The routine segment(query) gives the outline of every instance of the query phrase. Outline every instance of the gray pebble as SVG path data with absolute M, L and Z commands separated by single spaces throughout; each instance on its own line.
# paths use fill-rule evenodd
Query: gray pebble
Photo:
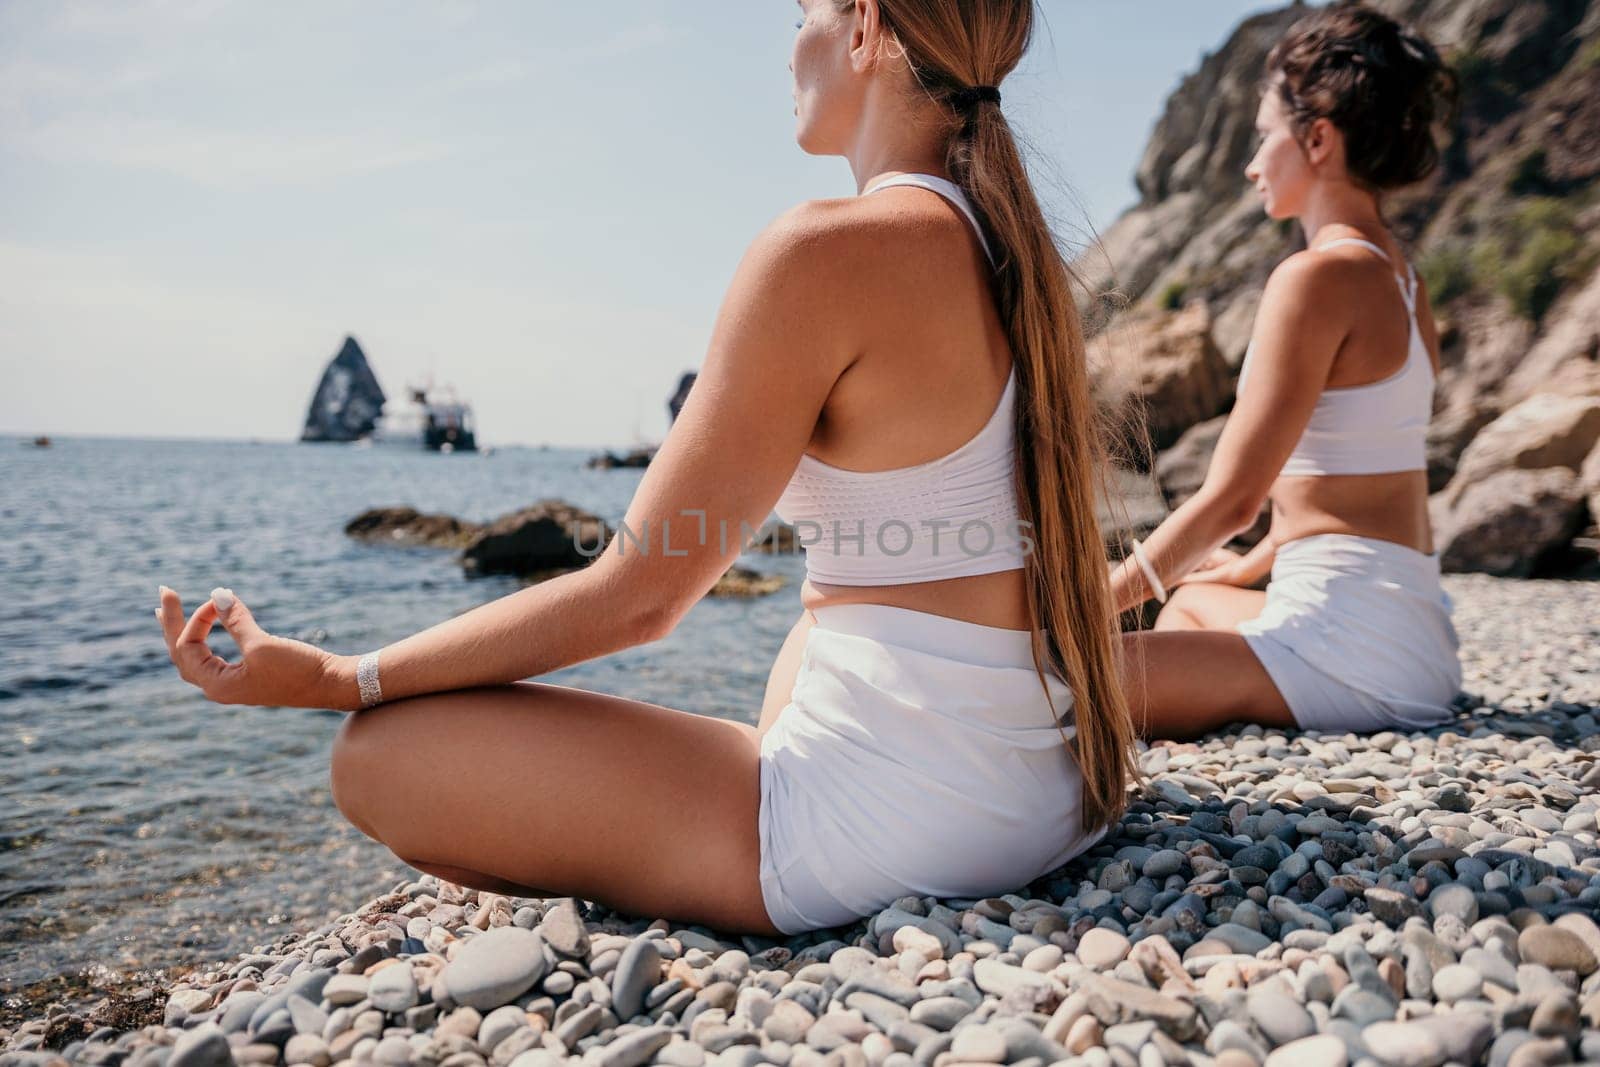
M 391 1013 L 402 1012 L 418 1003 L 419 996 L 412 965 L 408 962 L 399 962 L 383 968 L 370 976 L 367 998 L 376 1009 Z
M 624 950 L 613 973 L 611 986 L 615 1012 L 620 1019 L 626 1020 L 643 1011 L 645 998 L 651 988 L 661 979 L 661 958 L 659 949 L 653 939 L 641 938 L 633 939 Z
M 459 947 L 453 960 L 439 973 L 438 980 L 453 1002 L 486 1011 L 508 1003 L 537 984 L 546 975 L 547 961 L 543 939 L 538 933 L 513 926 L 495 927 L 472 937 Z
M 224 1032 L 218 1026 L 203 1024 L 180 1035 L 172 1048 L 166 1067 L 231 1067 L 234 1062 L 231 1047 Z
M 1251 992 L 1247 1002 L 1251 1019 L 1257 1027 L 1275 1046 L 1287 1044 L 1314 1035 L 1317 1031 L 1315 1021 L 1307 1010 L 1291 996 L 1274 987 L 1269 986 Z

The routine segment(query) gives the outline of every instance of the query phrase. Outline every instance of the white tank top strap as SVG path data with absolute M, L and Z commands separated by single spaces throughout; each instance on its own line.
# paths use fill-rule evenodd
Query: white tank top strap
M 1335 239 L 1320 245 L 1316 246 L 1316 250 L 1320 251 L 1339 246 L 1353 244 L 1362 246 L 1371 250 L 1387 261 L 1391 260 L 1390 256 L 1376 243 L 1360 238 L 1347 237 Z
M 1417 282 L 1414 268 L 1408 260 L 1405 264 L 1407 273 L 1403 279 L 1396 274 L 1396 281 L 1401 290 L 1402 296 L 1409 313 L 1415 316 Z M 1347 237 L 1335 239 L 1317 246 L 1315 250 L 1320 251 L 1343 245 L 1358 245 L 1373 251 L 1387 262 L 1393 262 L 1390 256 L 1376 243 L 1360 238 Z
M 955 183 L 940 176 L 916 172 L 895 175 L 875 184 L 861 195 L 870 195 L 886 188 L 897 186 L 913 186 L 929 190 L 939 194 L 956 206 L 968 220 L 992 266 L 994 262 L 994 256 L 977 217 L 965 192 Z

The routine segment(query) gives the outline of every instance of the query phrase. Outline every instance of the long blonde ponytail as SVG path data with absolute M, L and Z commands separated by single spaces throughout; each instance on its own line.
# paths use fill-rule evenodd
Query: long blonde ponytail
M 880 19 L 902 48 L 922 90 L 951 111 L 953 124 L 947 166 L 975 209 L 995 254 L 998 301 L 1018 373 L 1016 485 L 1020 515 L 1036 544 L 1025 565 L 1036 669 L 1044 686 L 1046 666 L 1066 682 L 1074 695 L 1076 738 L 1070 742 L 1084 779 L 1082 814 L 1086 830 L 1108 826 L 1121 816 L 1134 767 L 1134 734 L 1119 670 L 1119 639 L 1112 609 L 1105 549 L 1096 517 L 1096 497 L 1107 486 L 1107 455 L 1101 417 L 1091 401 L 1082 324 L 1074 297 L 1072 272 L 1053 237 L 1008 123 L 997 101 L 963 99 L 973 87 L 996 86 L 1017 65 L 1031 41 L 1035 18 L 1032 0 L 879 0 Z

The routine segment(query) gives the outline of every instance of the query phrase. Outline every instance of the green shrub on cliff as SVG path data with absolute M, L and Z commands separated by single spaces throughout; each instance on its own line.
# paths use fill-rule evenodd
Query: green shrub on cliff
M 1427 253 L 1420 259 L 1418 269 L 1424 281 L 1432 304 L 1441 307 L 1476 288 L 1477 282 L 1471 250 L 1459 244 L 1446 244 Z
M 1490 282 L 1511 303 L 1516 313 L 1538 325 L 1564 288 L 1586 276 L 1595 259 L 1576 232 L 1576 211 L 1567 201 L 1542 196 L 1519 205 L 1497 229 L 1498 233 L 1478 245 L 1471 260 L 1474 275 Z

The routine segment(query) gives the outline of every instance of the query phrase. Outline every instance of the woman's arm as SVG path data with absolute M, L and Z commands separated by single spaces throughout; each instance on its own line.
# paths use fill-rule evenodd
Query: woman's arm
M 523 589 L 382 648 L 379 661 L 383 700 L 529 678 L 653 640 L 667 634 L 739 556 L 743 539 L 764 523 L 799 462 L 834 383 L 853 357 L 848 331 L 839 325 L 850 273 L 840 254 L 843 235 L 833 212 L 809 203 L 786 213 L 758 237 L 740 264 L 719 312 L 706 359 L 683 408 L 636 490 L 617 536 L 588 567 Z M 347 710 L 360 707 L 355 655 L 331 658 L 319 706 Z
M 1256 321 L 1249 388 L 1239 396 L 1220 437 L 1201 489 L 1168 516 L 1143 543 L 1144 553 L 1164 585 L 1169 588 L 1229 539 L 1253 524 L 1272 485 L 1308 423 L 1349 327 L 1344 305 L 1328 295 L 1343 290 L 1347 265 L 1335 258 L 1302 251 L 1281 263 L 1266 283 Z M 1112 596 L 1117 614 L 1132 609 L 1154 594 L 1132 555 L 1112 570 Z

